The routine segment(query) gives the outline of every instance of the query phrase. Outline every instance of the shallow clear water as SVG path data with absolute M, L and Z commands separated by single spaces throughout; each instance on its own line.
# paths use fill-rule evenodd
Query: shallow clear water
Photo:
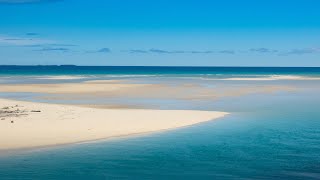
M 320 126 L 319 97 L 312 97 L 305 93 L 278 95 L 277 96 L 244 98 L 246 102 L 241 109 L 230 116 L 219 120 L 177 130 L 126 138 L 58 147 L 11 154 L 0 157 L 0 171 L 1 179 L 101 179 L 107 178 L 154 179 L 192 179 L 203 178 L 208 179 L 212 178 L 227 179 L 316 179 L 320 179 Z M 237 101 L 241 101 L 240 97 Z
M 172 108 L 212 110 L 217 110 L 231 112 L 231 115 L 221 119 L 180 129 L 129 137 L 86 143 L 9 153 L 0 155 L 0 179 L 320 179 L 320 110 L 319 81 L 278 81 L 271 83 L 287 84 L 308 88 L 292 92 L 281 92 L 270 94 L 251 94 L 244 96 L 223 98 L 213 102 L 197 102 L 200 104 L 183 104 L 187 102 L 174 101 L 171 106 L 165 108 Z M 230 82 L 210 82 L 213 87 L 217 83 L 232 83 Z M 272 82 L 248 82 L 246 83 L 270 83 Z M 166 100 L 154 104 L 165 104 Z M 33 96 L 26 94 L 22 96 Z

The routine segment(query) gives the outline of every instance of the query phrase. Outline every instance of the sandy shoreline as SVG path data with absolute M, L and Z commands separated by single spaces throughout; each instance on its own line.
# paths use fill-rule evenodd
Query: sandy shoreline
M 0 99 L 0 150 L 27 148 L 56 145 L 96 140 L 106 138 L 118 136 L 124 136 L 134 134 L 152 132 L 182 127 L 208 121 L 225 116 L 227 113 L 223 112 L 183 110 L 156 110 L 134 109 L 102 109 L 63 105 L 16 101 L 12 100 Z
M 148 109 L 138 104 L 134 106 L 126 104 L 114 104 L 111 100 L 109 104 L 91 104 L 73 105 L 51 104 L 28 102 L 0 99 L 0 150 L 28 148 L 57 145 L 89 141 L 122 136 L 159 131 L 187 126 L 211 120 L 222 117 L 228 113 L 223 112 L 205 111 L 181 110 L 156 110 Z M 272 93 L 282 91 L 291 91 L 296 89 L 294 87 L 282 85 L 247 85 L 243 86 L 235 85 L 229 85 L 216 88 L 212 88 L 196 84 L 176 84 L 178 85 L 163 84 L 133 83 L 129 81 L 119 80 L 95 80 L 75 83 L 36 84 L 0 84 L 0 92 L 20 93 L 18 92 L 45 93 L 39 98 L 57 100 L 61 99 L 65 101 L 69 100 L 99 98 L 110 98 L 173 99 L 193 101 L 194 100 L 215 100 L 218 98 L 239 96 L 256 93 Z

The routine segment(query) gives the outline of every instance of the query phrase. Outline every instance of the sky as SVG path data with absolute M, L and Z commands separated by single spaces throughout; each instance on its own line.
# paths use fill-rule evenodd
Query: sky
M 58 65 L 63 64 L 86 65 L 140 66 L 320 66 L 320 0 L 314 0 L 156 0 L 0 0 L 0 65 Z

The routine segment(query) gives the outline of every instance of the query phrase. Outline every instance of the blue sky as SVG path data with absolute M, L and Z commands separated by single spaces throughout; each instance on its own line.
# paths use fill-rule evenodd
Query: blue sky
M 219 0 L 126 0 L 8 0 L 0 0 L 0 64 L 36 65 L 65 64 L 88 65 L 155 65 L 178 66 L 320 66 L 320 1 L 315 0 Z

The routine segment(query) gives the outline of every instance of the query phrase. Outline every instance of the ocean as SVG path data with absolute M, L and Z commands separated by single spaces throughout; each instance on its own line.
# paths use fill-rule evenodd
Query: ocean
M 34 66 L 20 66 L 4 65 L 0 65 L 0 75 L 94 75 L 109 74 L 114 75 L 118 74 L 123 75 L 125 74 L 130 75 L 184 75 L 229 75 L 235 74 L 258 75 L 280 75 L 284 74 L 288 75 L 292 74 L 295 75 L 299 74 L 310 75 L 320 75 L 320 67 L 190 67 L 158 66 L 78 66 L 70 65 Z
M 163 83 L 172 85 L 190 83 L 197 83 L 203 86 L 221 90 L 225 87 L 240 88 L 245 87 L 276 86 L 280 85 L 285 86 L 296 87 L 296 91 L 280 91 L 269 93 L 251 93 L 238 96 L 228 96 L 216 99 L 192 101 L 187 100 L 154 98 L 144 99 L 137 98 L 127 99 L 91 99 L 90 103 L 118 102 L 142 105 L 158 109 L 191 109 L 225 111 L 231 114 L 227 116 L 217 120 L 177 129 L 147 134 L 83 143 L 0 154 L 0 179 L 320 179 L 320 80 L 320 68 L 226 67 L 91 67 L 69 66 L 0 66 L 0 84 L 21 83 L 51 83 L 80 82 L 88 80 L 113 79 L 123 79 L 130 80 L 135 83 Z M 37 98 L 39 94 L 25 93 L 0 93 L 0 98 L 8 98 L 43 102 L 66 103 L 61 100 L 52 100 Z M 57 75 L 78 77 L 79 78 L 52 79 Z M 88 103 L 88 100 L 79 99 L 73 103 Z

